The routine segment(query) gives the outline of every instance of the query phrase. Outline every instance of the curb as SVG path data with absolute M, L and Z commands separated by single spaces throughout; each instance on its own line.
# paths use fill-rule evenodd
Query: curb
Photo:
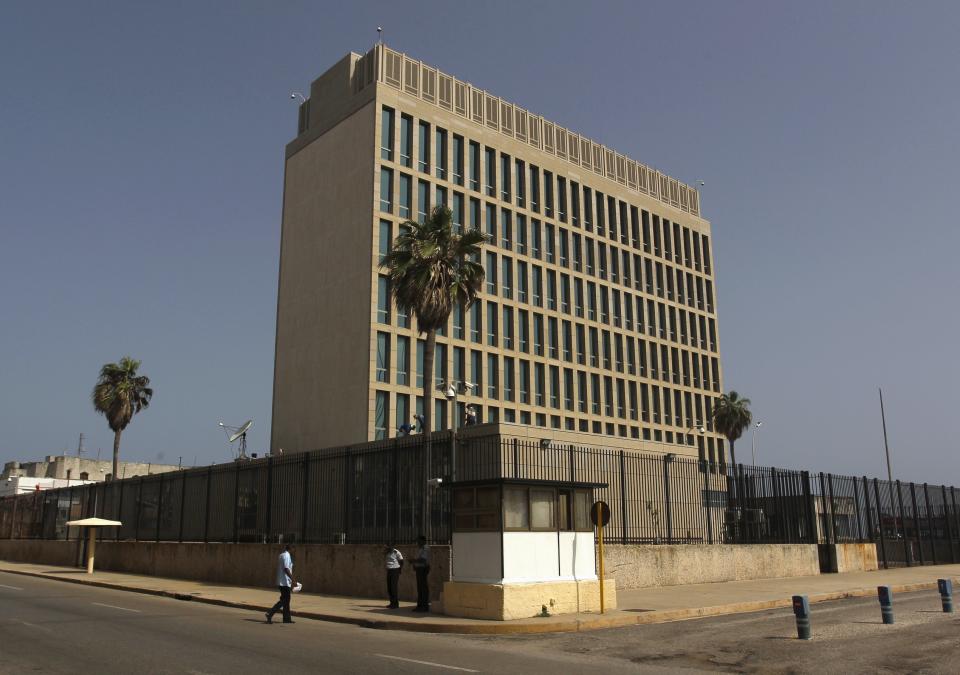
M 492 622 L 488 624 L 471 624 L 392 621 L 388 619 L 370 619 L 303 611 L 293 611 L 291 615 L 301 618 L 353 625 L 373 629 L 444 634 L 511 635 L 580 632 L 641 625 L 648 625 L 792 607 L 792 597 L 778 599 L 732 603 L 713 606 L 667 610 L 653 610 L 635 615 L 619 612 L 613 615 L 561 620 L 549 623 L 519 624 L 508 622 Z M 78 578 L 67 578 L 30 571 L 0 568 L 1 572 L 51 580 L 219 606 L 262 612 L 269 610 L 270 606 L 198 596 L 181 593 Z M 876 594 L 876 587 L 869 587 L 811 595 L 808 599 L 811 604 L 850 598 L 870 597 Z M 893 593 L 904 593 L 936 589 L 937 582 L 918 582 L 890 586 Z

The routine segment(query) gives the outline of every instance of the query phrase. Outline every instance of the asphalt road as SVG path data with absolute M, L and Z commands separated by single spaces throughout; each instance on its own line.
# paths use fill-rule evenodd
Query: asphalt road
M 0 673 L 304 673 L 454 673 L 459 672 L 568 674 L 572 673 L 780 672 L 793 673 L 960 672 L 960 615 L 942 615 L 935 591 L 896 597 L 897 625 L 882 627 L 876 600 L 849 600 L 813 606 L 814 641 L 796 641 L 794 622 L 788 610 L 576 634 L 540 636 L 476 637 L 393 632 L 301 619 L 295 625 L 266 625 L 261 615 L 233 609 L 0 573 Z

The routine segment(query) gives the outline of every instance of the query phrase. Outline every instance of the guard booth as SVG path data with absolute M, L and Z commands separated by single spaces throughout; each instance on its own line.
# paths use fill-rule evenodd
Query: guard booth
M 605 484 L 562 481 L 507 479 L 480 480 L 452 484 L 452 579 L 444 584 L 443 601 L 444 613 L 451 616 L 500 620 L 527 618 L 540 615 L 600 611 L 600 585 L 597 570 L 594 530 L 590 517 L 590 508 L 594 501 L 594 489 Z M 614 579 L 607 579 L 604 586 L 606 608 L 616 608 Z

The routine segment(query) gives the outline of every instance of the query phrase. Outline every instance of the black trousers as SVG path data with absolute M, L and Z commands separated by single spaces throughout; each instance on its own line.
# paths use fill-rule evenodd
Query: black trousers
M 386 579 L 388 595 L 391 607 L 399 607 L 398 592 L 398 585 L 400 573 L 401 571 L 399 567 L 395 569 L 387 569 Z
M 272 608 L 269 613 L 271 617 L 278 611 L 282 610 L 283 616 L 283 620 L 286 622 L 291 621 L 290 607 L 291 593 L 291 587 L 287 586 L 279 586 L 280 594 L 280 598 L 276 604 Z
M 416 568 L 417 594 L 417 607 L 421 609 L 429 609 L 430 601 L 428 578 L 430 567 L 428 566 Z

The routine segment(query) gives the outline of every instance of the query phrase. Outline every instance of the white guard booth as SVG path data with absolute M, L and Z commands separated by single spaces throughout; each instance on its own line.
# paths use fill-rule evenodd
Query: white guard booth
M 600 611 L 600 585 L 597 570 L 594 530 L 590 517 L 594 489 L 605 485 L 564 481 L 497 479 L 484 481 L 459 482 L 452 485 L 452 580 L 444 584 L 443 607 L 446 615 L 471 618 L 505 620 L 557 614 Z M 604 585 L 605 607 L 616 608 L 615 581 L 607 578 Z

